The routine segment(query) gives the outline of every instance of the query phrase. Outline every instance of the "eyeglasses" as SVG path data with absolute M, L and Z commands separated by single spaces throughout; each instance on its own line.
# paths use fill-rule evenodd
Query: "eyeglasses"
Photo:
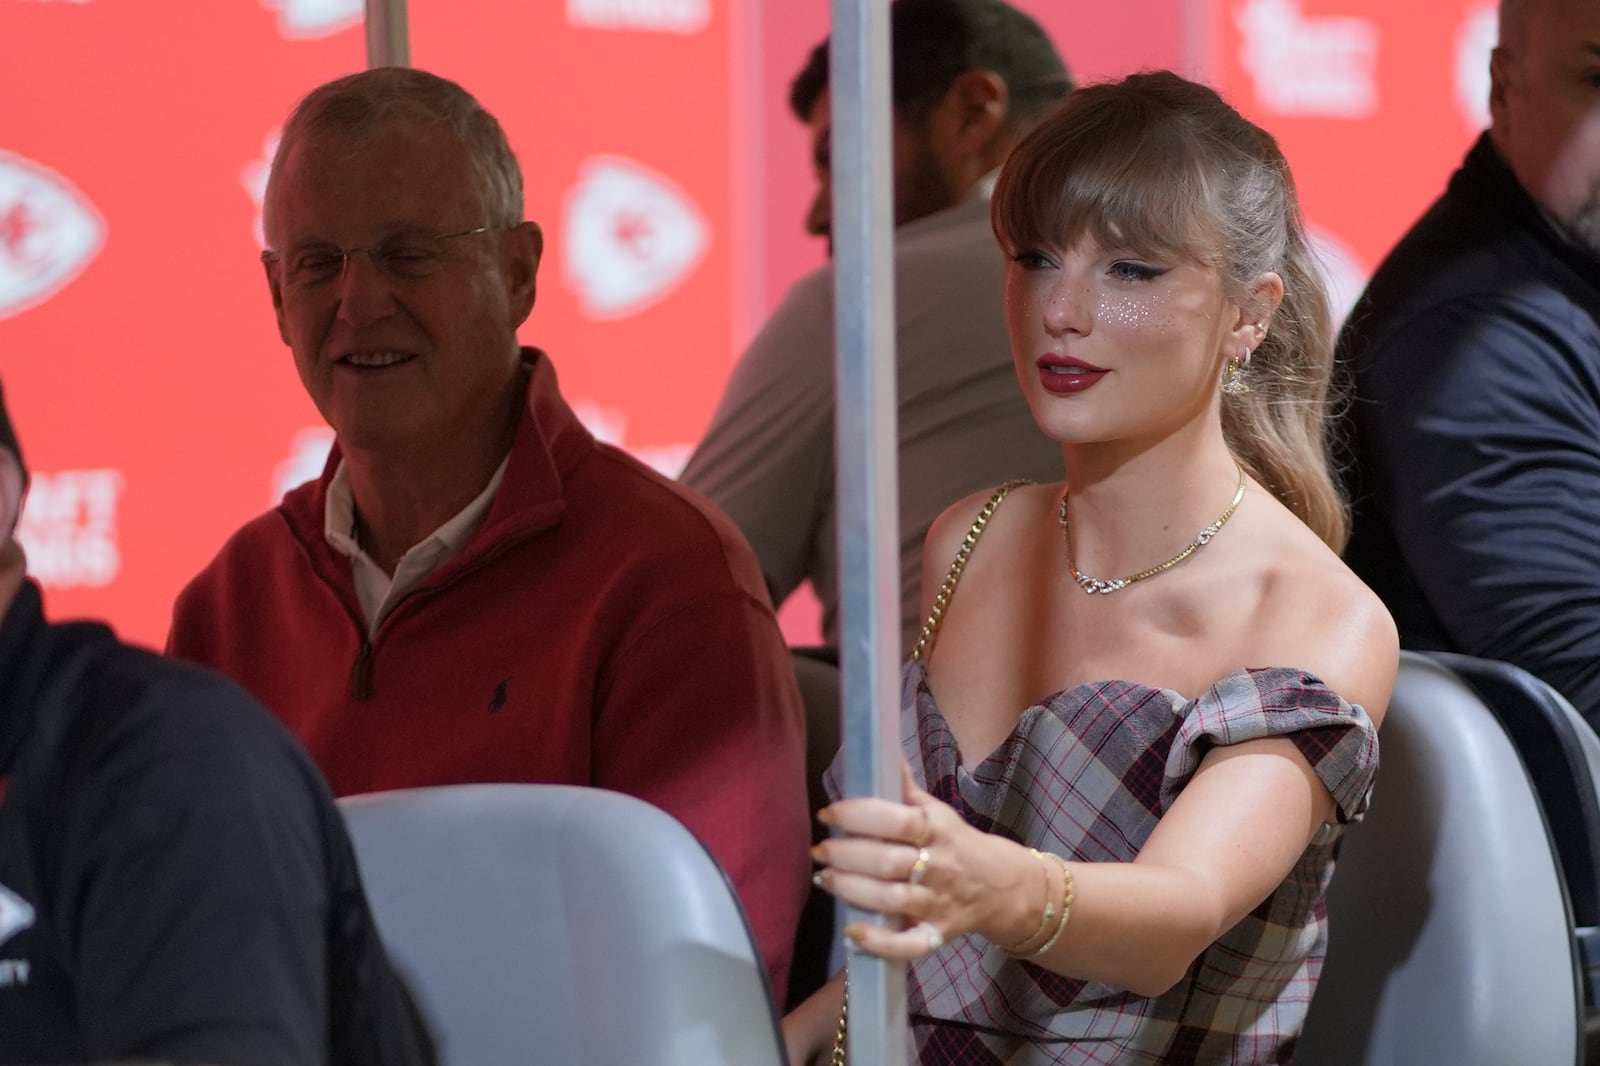
M 427 278 L 437 272 L 446 260 L 446 242 L 463 237 L 489 232 L 500 227 L 482 226 L 476 228 L 437 236 L 399 235 L 389 237 L 373 247 L 344 248 L 331 244 L 314 244 L 297 248 L 286 254 L 271 249 L 261 252 L 261 261 L 269 266 L 283 264 L 287 281 L 291 286 L 303 287 L 326 283 L 342 275 L 349 259 L 356 254 L 365 254 L 378 271 L 394 278 L 412 280 Z

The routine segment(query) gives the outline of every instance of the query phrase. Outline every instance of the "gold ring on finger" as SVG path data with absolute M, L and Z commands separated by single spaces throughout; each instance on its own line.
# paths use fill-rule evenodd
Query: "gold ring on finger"
M 921 847 L 907 877 L 907 882 L 913 886 L 921 884 L 926 874 L 931 857 L 929 849 Z

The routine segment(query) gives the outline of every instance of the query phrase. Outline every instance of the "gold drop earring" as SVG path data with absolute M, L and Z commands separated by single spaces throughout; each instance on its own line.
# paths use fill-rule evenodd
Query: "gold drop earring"
M 1244 378 L 1243 370 L 1248 364 L 1251 353 L 1250 348 L 1244 348 L 1239 358 L 1228 362 L 1225 372 L 1225 377 L 1219 387 L 1221 392 L 1230 396 L 1237 396 L 1251 391 L 1251 387 Z
M 1225 372 L 1225 376 L 1219 387 L 1224 394 L 1235 396 L 1250 392 L 1252 388 L 1244 378 L 1244 369 L 1248 366 L 1253 350 L 1246 346 L 1241 349 L 1239 358 L 1228 362 Z M 1254 326 L 1257 333 L 1257 344 L 1261 343 L 1265 338 L 1267 328 L 1263 322 L 1255 322 Z

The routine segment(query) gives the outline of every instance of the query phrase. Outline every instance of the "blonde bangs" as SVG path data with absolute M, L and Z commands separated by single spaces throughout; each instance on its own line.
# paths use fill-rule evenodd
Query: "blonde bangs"
M 1086 236 L 1105 247 L 1163 260 L 1183 259 L 1219 267 L 1216 251 L 1225 245 L 1210 184 L 1183 124 L 1150 122 L 1142 101 L 1122 99 L 1100 100 L 1093 86 L 1074 92 L 1054 115 L 1018 144 L 1003 167 L 992 198 L 991 222 L 999 243 L 1010 252 L 1036 247 L 1071 248 Z

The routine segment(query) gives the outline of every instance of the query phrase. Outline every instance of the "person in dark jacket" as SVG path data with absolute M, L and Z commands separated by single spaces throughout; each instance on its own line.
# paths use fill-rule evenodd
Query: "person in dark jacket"
M 48 623 L 14 534 L 26 485 L 20 449 L 0 401 L 0 1065 L 131 1061 L 256 1066 L 430 1066 L 435 1060 L 430 1040 L 377 935 L 342 820 L 319 773 L 286 731 L 242 690 L 214 674 L 123 644 L 104 625 Z
M 1355 504 L 1348 563 L 1378 592 L 1397 619 L 1404 647 L 1465 653 L 1515 663 L 1561 690 L 1593 724 L 1600 726 L 1600 59 L 1600 7 L 1589 0 L 1503 0 L 1499 43 L 1491 58 L 1491 127 L 1473 146 L 1445 192 L 1386 258 L 1341 333 L 1337 355 L 1353 375 L 1351 494 Z

